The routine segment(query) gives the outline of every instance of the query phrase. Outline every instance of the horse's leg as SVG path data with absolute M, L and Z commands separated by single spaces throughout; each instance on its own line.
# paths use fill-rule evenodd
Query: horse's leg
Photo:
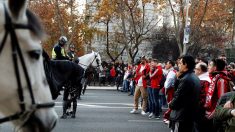
M 85 79 L 84 82 L 84 87 L 82 93 L 84 96 L 88 83 L 88 78 L 83 78 Z
M 77 88 L 78 92 L 77 99 L 80 100 L 81 99 L 80 95 L 81 96 L 83 86 L 81 82 L 81 80 L 77 81 L 79 82 L 78 86 L 78 90 Z
M 71 118 L 75 118 L 76 117 L 77 103 L 77 97 L 75 97 L 75 99 L 74 97 L 72 101 L 73 103 L 73 109 Z
M 66 119 L 67 118 L 67 114 L 66 113 L 69 103 L 68 97 L 69 95 L 69 88 L 65 88 L 64 90 L 63 99 L 63 113 L 61 117 L 62 119 Z
M 75 118 L 76 117 L 77 103 L 77 99 L 79 95 L 80 97 L 82 88 L 81 79 L 79 82 L 81 83 L 77 86 L 75 86 L 76 90 L 73 94 L 72 100 L 73 102 L 73 110 L 71 118 Z

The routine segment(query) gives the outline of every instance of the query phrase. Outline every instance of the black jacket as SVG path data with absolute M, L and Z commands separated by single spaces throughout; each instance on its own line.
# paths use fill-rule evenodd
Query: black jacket
M 56 60 L 69 60 L 69 58 L 65 56 L 63 56 L 61 52 L 62 48 L 59 44 L 57 44 L 54 46 L 54 50 L 56 54 Z
M 170 119 L 173 121 L 192 121 L 194 120 L 197 113 L 198 106 L 199 102 L 200 86 L 200 82 L 199 78 L 195 75 L 193 71 L 187 71 L 180 76 L 175 85 L 176 90 L 173 99 L 169 105 L 170 109 L 172 109 L 171 116 L 170 114 Z

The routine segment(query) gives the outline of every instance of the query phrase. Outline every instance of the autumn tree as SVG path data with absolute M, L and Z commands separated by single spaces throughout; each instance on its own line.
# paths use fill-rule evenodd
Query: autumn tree
M 125 13 L 127 14 L 122 14 L 122 16 L 126 15 L 126 18 L 122 17 L 122 27 L 124 35 L 127 32 L 126 36 L 127 34 L 128 41 L 130 41 L 130 43 L 126 43 L 126 47 L 127 53 L 133 63 L 134 59 L 139 51 L 139 46 L 145 41 L 149 39 L 151 39 L 150 36 L 151 31 L 152 31 L 157 28 L 157 25 L 159 21 L 157 18 L 157 12 L 147 12 L 147 8 L 146 5 L 149 4 L 153 4 L 152 1 L 155 4 L 159 4 L 153 1 L 149 0 L 135 0 L 131 1 L 125 0 L 122 2 L 124 3 L 119 5 L 124 5 L 126 8 Z M 124 24 L 127 23 L 128 27 Z M 154 15 L 149 15 L 149 14 L 153 14 Z M 160 1 L 161 0 L 157 1 L 160 2 Z
M 203 49 L 207 48 L 212 49 L 220 48 L 223 49 L 226 43 L 231 43 L 232 33 L 234 19 L 232 14 L 234 6 L 234 2 L 229 0 L 222 0 L 224 1 L 218 0 L 213 1 L 205 0 L 191 0 L 189 12 L 190 23 L 190 40 L 188 44 L 183 44 L 184 28 L 185 22 L 186 8 L 185 1 L 181 0 L 168 0 L 172 13 L 174 20 L 175 35 L 177 40 L 177 44 L 179 48 L 181 55 L 188 53 L 196 55 Z
M 120 47 L 122 47 L 115 58 L 115 59 L 112 59 L 114 57 L 110 57 L 113 61 L 114 60 L 119 57 L 123 52 L 125 50 L 128 56 L 129 60 L 129 62 L 133 62 L 136 56 L 139 51 L 139 47 L 145 40 L 149 39 L 149 35 L 151 30 L 155 29 L 157 26 L 158 21 L 155 12 L 151 17 L 147 12 L 146 4 L 152 4 L 150 0 L 134 0 L 130 1 L 126 0 L 103 0 L 102 3 L 99 8 L 98 14 L 96 18 L 100 21 L 105 22 L 107 31 L 106 29 L 107 38 L 106 45 L 107 55 L 111 56 L 110 52 L 112 48 L 109 47 L 114 47 L 115 43 L 116 44 Z M 111 23 L 112 25 L 112 30 L 113 36 L 111 41 L 109 35 L 110 34 L 109 27 L 109 26 Z
M 83 44 L 83 30 L 86 30 L 82 20 L 84 19 L 78 14 L 76 1 L 74 0 L 67 1 L 65 0 L 49 0 L 51 1 L 45 0 L 35 0 L 33 1 L 29 1 L 29 8 L 35 12 L 41 19 L 46 31 L 48 35 L 48 37 L 43 46 L 48 53 L 50 53 L 55 43 L 57 43 L 58 39 L 61 35 L 63 35 L 67 37 L 69 41 L 68 44 L 74 44 L 77 50 L 78 48 L 80 52 L 80 54 L 82 54 Z
M 122 54 L 125 49 L 125 45 L 123 45 L 121 37 L 123 35 L 118 31 L 119 30 L 114 28 L 115 26 L 115 22 L 119 21 L 118 20 L 118 16 L 117 11 L 118 9 L 117 4 L 118 0 L 102 0 L 102 2 L 101 3 L 97 2 L 97 13 L 94 18 L 94 22 L 97 22 L 99 26 L 101 22 L 103 24 L 104 24 L 106 29 L 105 30 L 101 30 L 96 34 L 105 34 L 106 38 L 106 42 L 105 47 L 106 53 L 113 62 L 115 62 Z M 112 28 L 111 30 L 109 29 Z M 111 38 L 113 39 L 110 39 Z

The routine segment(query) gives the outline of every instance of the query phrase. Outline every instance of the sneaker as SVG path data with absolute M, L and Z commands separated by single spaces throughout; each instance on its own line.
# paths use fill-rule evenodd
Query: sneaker
M 137 114 L 138 112 L 138 110 L 134 109 L 133 110 L 129 112 L 132 114 Z
M 160 118 L 160 116 L 154 116 L 155 119 L 159 120 Z
M 144 116 L 148 114 L 146 112 L 142 110 L 141 113 L 141 115 L 145 115 Z
M 153 113 L 150 113 L 149 117 L 148 115 L 149 118 L 153 116 Z
M 163 122 L 167 125 L 169 125 L 170 121 L 168 119 L 164 119 Z
M 165 124 L 169 125 L 170 123 L 170 121 L 168 120 L 164 122 Z

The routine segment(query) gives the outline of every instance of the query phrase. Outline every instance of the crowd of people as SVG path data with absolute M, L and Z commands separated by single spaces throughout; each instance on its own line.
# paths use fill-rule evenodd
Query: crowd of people
M 161 63 L 156 59 L 148 59 L 143 56 L 140 61 L 132 65 L 120 63 L 121 64 L 111 64 L 109 68 L 105 67 L 103 79 L 110 84 L 116 84 L 117 90 L 124 92 L 129 92 L 129 95 L 133 95 L 134 99 L 134 108 L 129 112 L 132 114 L 138 114 L 138 113 L 151 119 L 159 119 L 163 118 L 163 122 L 169 126 L 173 132 L 230 132 L 235 131 L 235 95 L 234 91 L 235 73 L 235 64 L 233 63 L 228 64 L 225 57 L 223 56 L 208 61 L 198 58 L 195 59 L 191 56 L 186 55 L 181 57 L 175 62 L 171 60 Z M 138 105 L 140 101 L 142 105 Z M 168 110 L 161 110 L 164 108 Z
M 132 82 L 136 86 L 129 85 L 129 89 L 134 88 L 134 108 L 129 113 L 134 114 L 141 113 L 141 115 L 146 116 L 150 119 L 159 119 L 162 115 L 164 123 L 168 124 L 173 132 L 213 132 L 224 131 L 228 132 L 235 131 L 235 124 L 234 120 L 235 111 L 234 107 L 235 99 L 235 93 L 233 93 L 234 88 L 235 68 L 235 64 L 233 63 L 227 64 L 225 57 L 221 57 L 207 61 L 197 58 L 196 60 L 191 56 L 186 55 L 181 57 L 175 62 L 169 60 L 164 63 L 160 63 L 157 59 L 150 59 L 148 60 L 144 57 L 141 58 L 141 63 L 132 69 L 132 78 L 124 78 L 123 85 L 123 89 L 127 89 L 126 81 Z M 167 110 L 161 113 L 166 99 L 167 103 Z M 222 101 L 218 100 L 226 93 L 230 93 Z M 139 99 L 141 96 L 141 111 L 139 111 Z M 128 66 L 126 73 L 128 73 Z

